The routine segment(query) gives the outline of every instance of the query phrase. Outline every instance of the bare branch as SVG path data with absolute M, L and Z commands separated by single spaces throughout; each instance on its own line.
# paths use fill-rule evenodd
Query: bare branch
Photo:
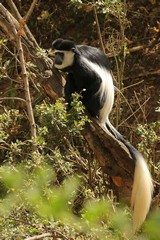
M 9 5 L 10 8 L 16 18 L 19 22 L 22 20 L 22 17 L 19 12 L 14 2 L 12 1 L 14 0 L 6 0 L 8 5 Z M 39 47 L 37 42 L 36 40 L 30 31 L 27 25 L 25 23 L 24 27 L 26 34 L 31 43 L 33 43 L 33 46 L 37 48 Z
M 20 26 L 19 22 L 15 19 L 11 13 L 0 3 L 0 14 L 1 12 L 0 16 L 1 20 L 0 18 L 0 26 L 2 26 L 2 29 L 6 31 L 4 32 L 7 32 L 7 36 L 8 34 L 10 38 L 8 39 L 11 40 L 14 44 L 15 46 L 16 44 L 16 40 L 17 42 L 16 37 L 17 31 L 19 30 Z M 24 33 L 23 37 L 27 38 L 25 32 Z M 10 29 L 11 33 L 8 31 L 8 28 Z M 7 24 L 7 29 L 6 27 Z M 5 25 L 4 23 L 5 21 Z M 9 27 L 8 26 L 9 24 Z
M 157 71 L 153 71 L 147 72 L 149 71 L 143 72 L 133 76 L 125 77 L 124 80 L 126 80 L 134 78 L 135 79 L 148 76 L 156 75 L 160 76 L 160 70 L 155 70 Z
M 53 234 L 51 233 L 45 233 L 43 234 L 34 236 L 25 238 L 25 240 L 35 240 L 42 239 L 48 237 L 53 237 Z
M 20 21 L 21 17 L 22 18 L 15 4 L 12 0 L 6 0 L 7 3 L 11 9 L 12 12 L 17 20 Z
M 96 24 L 99 38 L 100 42 L 101 49 L 105 54 L 105 50 L 102 38 L 100 27 L 97 14 L 96 8 L 95 4 L 94 4 L 93 8 L 95 17 Z M 95 3 L 95 1 L 93 2 Z
M 49 237 L 52 237 L 53 239 L 56 238 L 60 238 L 66 240 L 75 240 L 73 238 L 69 238 L 65 236 L 65 235 L 58 231 L 54 231 L 51 233 L 46 233 L 39 235 L 34 236 L 25 238 L 25 240 L 37 240 Z
M 149 101 L 150 97 L 148 98 L 147 98 L 143 104 L 133 112 L 132 110 L 132 112 L 126 119 L 119 124 L 120 127 L 122 125 L 129 120 L 132 116 L 136 116 L 136 114 L 141 108 L 142 107 Z
M 0 97 L 0 101 L 9 100 L 16 100 L 21 101 L 26 103 L 26 102 L 23 98 L 15 97 L 2 97 L 1 99 Z
M 29 86 L 29 81 L 27 75 L 25 59 L 24 60 L 24 55 L 22 46 L 21 37 L 20 35 L 17 35 L 18 52 L 19 52 L 20 63 L 22 71 L 22 76 L 24 83 L 25 97 L 26 99 L 27 111 L 30 124 L 31 132 L 31 137 L 35 139 L 36 137 L 36 127 L 33 112 L 32 106 L 30 93 Z
M 21 35 L 19 35 L 17 29 L 16 30 L 17 24 L 17 23 L 9 12 L 6 8 L 5 9 L 1 3 L 0 6 L 0 11 L 3 11 L 11 27 L 13 36 L 14 37 L 14 41 L 17 45 L 18 54 L 19 54 L 20 63 L 22 71 L 22 77 L 24 82 L 24 86 L 26 102 L 28 117 L 30 124 L 31 133 L 31 137 L 35 139 L 36 137 L 36 127 L 34 119 L 33 111 L 31 101 L 29 86 L 29 80 L 28 80 L 26 68 L 25 63 L 23 48 L 22 49 Z M 35 151 L 35 148 L 34 149 Z
M 10 24 L 7 20 L 8 19 L 5 19 L 3 15 L 0 14 L 0 26 L 3 31 L 7 35 L 9 40 L 11 41 L 14 46 L 16 46 L 16 41 L 15 36 L 13 32 L 13 30 Z M 0 5 L 1 7 L 1 3 Z
M 19 28 L 19 24 L 18 21 L 14 18 L 12 16 L 10 12 L 0 3 L 0 11 L 3 17 L 4 16 L 5 16 L 7 21 L 8 21 L 12 28 L 12 31 L 16 37 L 18 26 Z
M 33 0 L 33 1 L 25 17 L 24 17 L 26 22 L 27 22 L 31 15 L 37 2 L 39 1 L 37 0 Z

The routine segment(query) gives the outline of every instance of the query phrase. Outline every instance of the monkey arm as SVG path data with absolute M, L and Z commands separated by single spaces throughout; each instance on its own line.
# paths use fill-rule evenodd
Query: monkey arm
M 72 108 L 71 107 L 72 95 L 72 92 L 73 94 L 76 90 L 74 83 L 74 78 L 72 74 L 73 73 L 69 73 L 66 78 L 66 83 L 64 88 L 65 100 L 68 104 L 68 109 Z

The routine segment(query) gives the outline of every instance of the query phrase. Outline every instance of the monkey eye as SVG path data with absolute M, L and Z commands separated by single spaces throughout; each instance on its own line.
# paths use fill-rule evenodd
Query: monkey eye
M 64 56 L 64 53 L 62 52 L 55 52 L 55 56 L 59 56 L 62 57 Z
M 76 48 L 72 48 L 71 50 L 75 53 L 77 53 L 77 52 Z

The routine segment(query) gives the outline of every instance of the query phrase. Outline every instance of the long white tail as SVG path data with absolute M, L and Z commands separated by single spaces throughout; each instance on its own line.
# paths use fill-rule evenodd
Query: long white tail
M 131 144 L 126 141 L 123 137 L 113 126 L 110 122 L 108 117 L 111 110 L 113 106 L 114 98 L 114 89 L 112 77 L 111 73 L 105 69 L 101 68 L 97 65 L 89 62 L 85 62 L 99 74 L 102 81 L 101 88 L 100 86 L 99 92 L 101 93 L 100 97 L 103 98 L 105 92 L 106 98 L 103 108 L 99 111 L 99 123 L 105 131 L 106 127 L 119 141 L 123 142 L 128 149 L 132 157 L 135 162 L 135 168 L 133 185 L 131 197 L 131 206 L 133 209 L 133 231 L 136 232 L 141 226 L 145 219 L 150 207 L 152 197 L 153 187 L 152 179 L 150 174 L 146 163 L 143 157 Z
M 134 175 L 134 179 L 132 192 L 131 201 L 131 205 L 133 209 L 133 231 L 136 232 L 141 226 L 144 221 L 149 210 L 152 198 L 153 186 L 152 179 L 146 163 L 142 155 L 138 152 L 135 153 L 136 162 Z
M 106 126 L 107 128 L 117 139 L 125 144 L 132 156 L 132 157 L 135 161 L 135 168 L 133 185 L 131 197 L 131 206 L 133 209 L 133 232 L 135 232 L 140 228 L 144 221 L 146 217 L 149 210 L 152 198 L 153 188 L 153 184 L 152 179 L 145 160 L 138 150 L 134 148 L 131 144 L 126 141 L 123 137 L 113 126 L 110 122 L 108 118 L 107 117 Z M 104 128 L 104 124 L 102 124 L 103 126 Z

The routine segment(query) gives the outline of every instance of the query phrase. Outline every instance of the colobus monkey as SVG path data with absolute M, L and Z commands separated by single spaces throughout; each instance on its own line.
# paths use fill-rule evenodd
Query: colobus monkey
M 76 92 L 82 94 L 82 101 L 84 105 L 90 114 L 94 117 L 96 117 L 103 128 L 107 127 L 110 132 L 119 140 L 125 144 L 129 151 L 135 163 L 135 168 L 133 186 L 131 200 L 131 205 L 133 209 L 133 225 L 134 231 L 138 230 L 144 221 L 149 210 L 151 202 L 153 189 L 152 179 L 150 174 L 146 163 L 142 155 L 130 144 L 125 140 L 122 136 L 112 125 L 109 120 L 109 115 L 112 109 L 114 101 L 114 87 L 111 73 L 108 60 L 105 54 L 98 49 L 90 46 L 80 45 L 76 45 L 73 41 L 69 40 L 57 39 L 51 44 L 55 50 L 55 67 L 60 70 L 68 73 L 64 92 L 66 101 L 70 104 L 72 99 L 71 100 L 72 93 Z

